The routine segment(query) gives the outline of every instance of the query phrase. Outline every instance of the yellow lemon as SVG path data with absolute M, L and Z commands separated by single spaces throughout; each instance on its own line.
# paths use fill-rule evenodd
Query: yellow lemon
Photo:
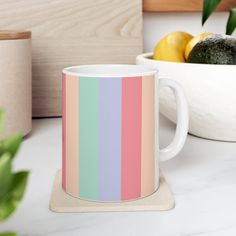
M 205 38 L 210 35 L 212 35 L 212 33 L 206 32 L 204 33 L 203 33 L 192 38 L 187 44 L 185 50 L 185 58 L 187 61 L 190 52 L 191 52 L 193 48 L 197 43 Z
M 193 37 L 193 36 L 186 32 L 182 32 L 179 31 L 170 33 L 160 40 L 160 41 L 156 46 L 154 50 L 154 54 L 153 59 L 158 60 L 166 61 L 181 62 L 185 62 L 185 56 L 184 58 L 185 48 L 187 44 Z

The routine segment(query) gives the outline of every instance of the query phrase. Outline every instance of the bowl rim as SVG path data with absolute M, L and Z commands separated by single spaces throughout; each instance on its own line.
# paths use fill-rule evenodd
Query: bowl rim
M 143 60 L 153 62 L 162 63 L 171 64 L 175 64 L 189 66 L 201 66 L 205 67 L 208 66 L 216 68 L 217 67 L 219 68 L 223 66 L 229 68 L 231 68 L 236 69 L 236 65 L 220 64 L 208 64 L 192 63 L 188 63 L 178 62 L 166 61 L 156 60 L 149 58 L 153 56 L 153 54 L 152 52 L 148 52 L 148 53 L 139 54 L 136 58 L 136 62 L 138 60 Z

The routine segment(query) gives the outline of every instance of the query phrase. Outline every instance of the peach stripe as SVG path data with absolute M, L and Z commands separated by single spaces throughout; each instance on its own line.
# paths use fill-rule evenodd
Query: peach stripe
M 66 139 L 65 137 L 66 133 L 66 82 L 65 84 L 66 79 L 65 74 L 62 74 L 62 187 L 65 191 L 66 189 Z
M 66 81 L 66 146 L 66 176 L 66 191 L 72 195 L 78 196 L 78 178 L 79 180 L 78 173 L 78 153 L 79 139 L 78 141 L 79 125 L 79 111 L 78 106 L 79 102 L 78 98 L 79 80 L 77 77 L 68 76 L 67 74 Z
M 155 188 L 155 172 L 154 174 L 155 168 L 154 169 L 155 162 L 155 148 L 154 144 L 155 140 L 155 122 L 154 118 L 155 112 L 155 108 L 154 104 L 155 100 L 154 86 L 155 86 L 154 76 L 146 76 L 142 78 L 142 136 L 141 160 L 141 197 L 148 195 L 154 192 Z

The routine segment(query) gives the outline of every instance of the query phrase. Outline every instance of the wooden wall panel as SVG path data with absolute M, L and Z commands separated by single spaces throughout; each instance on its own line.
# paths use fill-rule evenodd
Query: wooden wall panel
M 192 12 L 201 11 L 202 9 L 203 0 L 143 0 L 143 11 L 146 12 Z M 217 11 L 228 11 L 231 7 L 236 6 L 236 0 L 222 0 L 222 1 L 219 6 L 218 5 Z
M 24 29 L 32 31 L 33 53 L 33 116 L 37 117 L 46 116 L 57 116 L 61 115 L 61 72 L 64 67 L 73 65 L 99 63 L 134 63 L 136 55 L 142 53 L 142 0 L 136 0 L 50 0 L 1 0 L 0 9 L 0 29 L 4 30 L 11 29 L 15 30 Z

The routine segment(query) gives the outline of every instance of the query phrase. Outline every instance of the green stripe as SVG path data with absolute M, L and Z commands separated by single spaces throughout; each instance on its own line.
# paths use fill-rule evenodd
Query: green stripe
M 98 184 L 99 179 L 98 175 L 99 147 L 99 109 L 98 105 L 99 101 L 99 80 L 95 78 L 81 77 L 79 79 L 79 196 L 82 198 L 94 200 L 98 199 Z

